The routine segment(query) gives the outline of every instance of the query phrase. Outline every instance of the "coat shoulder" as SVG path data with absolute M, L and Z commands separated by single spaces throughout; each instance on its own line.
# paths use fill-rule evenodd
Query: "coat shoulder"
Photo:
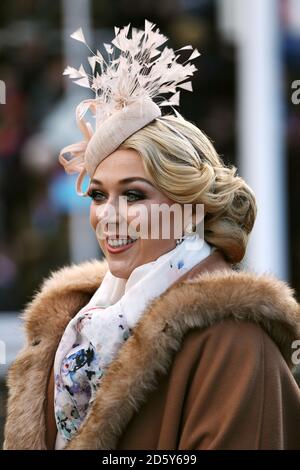
M 101 260 L 94 259 L 77 264 L 73 264 L 62 267 L 56 270 L 51 271 L 48 277 L 44 279 L 37 293 L 45 293 L 50 294 L 54 291 L 54 293 L 78 290 L 88 290 L 92 289 L 103 279 L 104 275 L 108 268 L 108 264 L 105 258 Z
M 258 274 L 247 272 L 239 272 L 218 270 L 201 274 L 193 279 L 182 282 L 168 290 L 153 302 L 151 317 L 156 317 L 155 310 L 157 314 L 157 320 L 166 314 L 167 322 L 174 331 L 178 331 L 178 324 L 185 331 L 194 328 L 206 328 L 227 319 L 250 322 L 263 328 L 277 345 L 290 366 L 294 367 L 291 363 L 291 345 L 293 341 L 300 338 L 300 306 L 295 297 L 294 292 L 287 283 L 278 279 L 274 276 L 267 274 Z M 172 312 L 171 316 L 168 312 Z
M 197 363 L 203 355 L 209 355 L 213 361 L 220 360 L 221 369 L 225 366 L 227 361 L 231 361 L 240 362 L 241 366 L 253 361 L 260 368 L 265 357 L 266 350 L 268 353 L 268 358 L 272 358 L 273 364 L 281 364 L 288 369 L 285 361 L 277 345 L 260 325 L 250 320 L 241 321 L 233 318 L 228 318 L 219 321 L 208 327 L 190 330 L 184 338 L 182 345 L 181 351 L 190 350 Z

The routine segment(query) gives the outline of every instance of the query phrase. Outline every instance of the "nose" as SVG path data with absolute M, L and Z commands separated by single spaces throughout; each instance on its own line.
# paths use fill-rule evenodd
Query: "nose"
M 127 232 L 127 204 L 125 199 L 120 197 L 121 198 L 111 198 L 107 199 L 106 203 L 99 205 L 96 210 L 96 217 L 98 221 L 97 228 L 99 230 L 103 233 L 103 232 L 113 234 L 118 232 L 119 234 Z

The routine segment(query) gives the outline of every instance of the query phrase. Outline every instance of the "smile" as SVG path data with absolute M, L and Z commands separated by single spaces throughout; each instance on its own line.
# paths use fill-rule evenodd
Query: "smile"
M 138 239 L 132 239 L 128 237 L 129 238 L 116 238 L 112 239 L 110 238 L 106 238 L 106 244 L 108 252 L 113 253 L 117 253 L 122 252 L 130 248 L 137 240 Z

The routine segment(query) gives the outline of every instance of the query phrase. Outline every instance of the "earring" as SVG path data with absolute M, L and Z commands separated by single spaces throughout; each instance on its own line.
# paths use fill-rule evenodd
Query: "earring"
M 194 234 L 196 231 L 196 225 L 193 223 L 189 223 L 186 227 L 184 233 L 184 235 L 176 240 L 176 246 L 182 243 L 185 238 L 190 235 Z
M 186 226 L 185 230 L 185 234 L 190 235 L 195 233 L 196 229 L 196 225 L 194 223 L 190 223 Z

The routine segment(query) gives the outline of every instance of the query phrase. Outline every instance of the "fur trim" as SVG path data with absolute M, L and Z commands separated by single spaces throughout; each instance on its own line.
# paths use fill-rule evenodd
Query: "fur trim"
M 26 331 L 30 341 L 35 342 L 39 341 L 41 336 L 61 335 L 65 326 L 79 309 L 79 304 L 85 305 L 100 284 L 108 268 L 107 261 L 104 259 L 100 261 L 96 260 L 88 261 L 82 263 L 64 267 L 55 272 L 52 272 L 35 294 L 32 300 L 27 306 L 22 316 L 25 322 Z M 46 311 L 49 306 L 52 313 L 50 322 L 49 317 Z

